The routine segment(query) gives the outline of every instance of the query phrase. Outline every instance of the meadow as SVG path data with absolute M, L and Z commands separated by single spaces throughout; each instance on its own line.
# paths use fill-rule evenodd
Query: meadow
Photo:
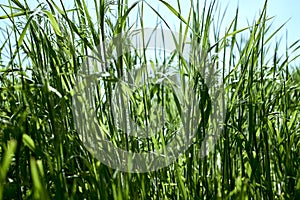
M 75 0 L 75 8 L 67 9 L 64 3 L 57 4 L 52 0 L 43 1 L 33 9 L 23 0 L 9 0 L 0 4 L 0 8 L 5 15 L 0 17 L 7 24 L 0 29 L 2 37 L 0 47 L 0 199 L 202 199 L 300 199 L 300 69 L 298 59 L 300 55 L 300 40 L 284 44 L 274 38 L 278 35 L 284 35 L 284 26 L 272 28 L 272 17 L 268 16 L 268 2 L 263 3 L 261 13 L 248 27 L 238 28 L 239 12 L 238 7 L 235 16 L 225 30 L 220 30 L 225 13 L 219 13 L 219 1 L 204 2 L 199 0 L 192 1 L 187 19 L 181 15 L 180 0 L 175 6 L 159 0 L 160 4 L 171 12 L 178 19 L 179 29 L 170 40 L 177 44 L 177 50 L 165 53 L 164 49 L 158 50 L 151 60 L 146 48 L 142 51 L 121 51 L 130 46 L 124 36 L 135 28 L 127 17 L 133 12 L 137 12 L 136 23 L 144 35 L 143 19 L 147 17 L 143 10 L 149 7 L 160 22 L 169 30 L 168 23 L 148 1 L 139 1 L 129 5 L 126 0 L 114 2 L 102 0 Z M 128 151 L 145 153 L 166 148 L 182 127 L 196 132 L 188 148 L 167 166 L 157 169 L 147 165 L 144 171 L 118 170 L 106 165 L 112 164 L 120 155 L 110 158 L 103 150 L 101 156 L 107 156 L 108 164 L 101 160 L 85 143 L 82 134 L 99 128 L 114 145 Z M 173 81 L 165 85 L 157 83 L 168 81 L 160 76 L 150 80 L 136 73 L 131 81 L 141 83 L 133 90 L 129 84 L 119 84 L 126 74 L 130 75 L 137 65 L 142 66 L 146 65 L 153 67 L 153 72 L 160 66 L 177 68 L 181 84 L 189 83 L 187 92 L 177 93 Z M 141 127 L 136 133 L 144 131 L 148 136 L 151 122 L 162 125 L 157 135 L 141 139 L 135 135 L 128 135 L 128 129 L 137 130 L 136 126 L 127 125 L 123 126 L 115 112 L 114 95 L 120 87 L 119 108 L 127 106 L 129 111 L 125 117 Z M 89 112 L 77 89 L 91 84 L 93 89 L 87 90 L 84 97 L 91 99 L 96 108 L 94 119 L 100 126 L 77 126 L 86 124 L 85 117 L 78 112 Z M 192 122 L 187 122 L 182 117 L 191 104 L 182 107 L 182 102 L 186 102 L 195 101 L 192 114 L 199 116 Z M 213 148 L 208 151 L 205 142 L 208 134 L 212 134 Z M 191 46 L 188 59 L 180 55 L 186 44 Z M 85 68 L 87 59 L 94 68 L 98 72 L 94 74 Z M 100 139 L 88 134 L 90 144 L 101 145 L 93 142 Z M 87 2 L 96 8 L 93 12 L 88 9 Z M 103 41 L 112 41 L 119 38 L 118 45 Z M 114 51 L 119 55 L 115 58 Z M 281 48 L 286 50 L 281 54 Z M 165 116 L 158 118 L 158 114 Z

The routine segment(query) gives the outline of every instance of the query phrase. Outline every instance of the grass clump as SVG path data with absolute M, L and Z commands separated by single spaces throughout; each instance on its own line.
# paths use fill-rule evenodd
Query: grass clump
M 67 9 L 64 3 L 58 4 L 51 0 L 43 2 L 32 8 L 24 1 L 11 0 L 0 4 L 1 9 L 4 14 L 0 19 L 5 20 L 7 27 L 1 29 L 2 38 L 0 66 L 0 199 L 169 199 L 300 199 L 299 145 L 300 141 L 299 70 L 292 69 L 298 56 L 299 41 L 287 46 L 285 55 L 279 55 L 280 43 L 271 43 L 280 28 L 270 33 L 270 19 L 267 14 L 267 3 L 265 3 L 259 16 L 248 28 L 238 29 L 238 8 L 235 16 L 223 34 L 220 29 L 222 22 L 222 15 L 218 14 L 218 3 L 214 1 L 201 7 L 201 1 L 192 1 L 188 18 L 181 16 L 179 0 L 177 6 L 173 6 L 164 1 L 160 0 L 160 4 L 168 9 L 179 21 L 179 35 L 175 37 L 179 47 L 183 44 L 191 44 L 193 53 L 188 62 L 175 52 L 156 51 L 153 59 L 147 59 L 150 55 L 145 51 L 119 52 L 121 48 L 115 48 L 118 57 L 110 57 L 109 44 L 104 42 L 128 33 L 132 28 L 128 17 L 137 10 L 137 24 L 143 29 L 144 8 L 149 7 L 165 27 L 170 27 L 158 11 L 145 1 L 141 1 L 131 4 L 124 0 L 115 3 L 102 0 L 93 2 L 95 11 L 90 11 L 86 1 L 76 1 L 73 9 Z M 92 59 L 100 61 L 100 70 L 91 97 L 97 108 L 96 118 L 111 141 L 120 148 L 137 152 L 148 152 L 165 146 L 180 127 L 180 113 L 185 112 L 178 104 L 178 98 L 171 87 L 164 87 L 151 81 L 126 96 L 121 96 L 120 104 L 128 100 L 129 116 L 146 130 L 150 122 L 157 120 L 151 113 L 152 99 L 160 106 L 165 106 L 165 116 L 160 134 L 149 139 L 140 139 L 126 134 L 125 127 L 118 126 L 114 120 L 112 99 L 119 80 L 137 65 L 159 66 L 179 66 L 181 78 L 186 76 L 199 103 L 197 108 L 199 112 L 196 136 L 188 150 L 170 165 L 155 171 L 144 173 L 132 173 L 118 171 L 106 166 L 93 156 L 83 143 L 74 119 L 75 115 L 72 99 L 76 93 L 75 87 L 82 73 L 91 75 L 82 68 L 89 51 L 98 56 Z M 203 145 L 203 141 L 213 128 L 220 127 L 221 133 L 215 141 L 214 149 L 208 152 Z M 214 93 L 213 87 L 207 89 L 208 80 L 222 82 L 222 93 Z M 223 122 L 215 121 L 212 116 L 220 114 L 218 108 L 225 108 Z M 221 78 L 217 80 L 205 77 L 219 73 Z M 217 94 L 221 101 L 215 101 L 211 94 Z M 182 98 L 191 98 L 187 92 Z M 242 33 L 248 33 L 246 38 L 241 37 Z

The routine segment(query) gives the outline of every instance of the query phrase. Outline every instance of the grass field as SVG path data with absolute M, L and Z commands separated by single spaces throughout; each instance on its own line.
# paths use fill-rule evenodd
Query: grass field
M 10 0 L 0 4 L 0 8 L 5 14 L 0 19 L 5 21 L 7 26 L 0 29 L 3 40 L 0 46 L 0 199 L 280 199 L 300 199 L 300 69 L 296 59 L 300 56 L 300 40 L 289 44 L 283 44 L 275 40 L 275 36 L 284 32 L 284 26 L 270 30 L 273 19 L 268 16 L 268 3 L 265 3 L 259 16 L 250 26 L 238 30 L 239 10 L 225 30 L 220 30 L 223 14 L 219 12 L 218 1 L 212 1 L 201 8 L 202 0 L 193 1 L 187 19 L 181 16 L 179 0 L 177 5 L 172 5 L 160 0 L 160 4 L 170 10 L 179 22 L 179 29 L 171 40 L 177 44 L 177 51 L 154 50 L 155 54 L 150 56 L 146 48 L 142 51 L 126 49 L 130 44 L 126 38 L 119 39 L 118 45 L 102 42 L 125 36 L 134 29 L 127 18 L 133 12 L 137 13 L 136 22 L 144 35 L 143 18 L 147 17 L 144 11 L 145 7 L 152 9 L 156 18 L 168 29 L 167 23 L 149 3 L 141 1 L 128 5 L 126 0 L 120 0 L 116 3 L 102 0 L 89 1 L 96 8 L 92 15 L 85 0 L 76 0 L 74 9 L 68 9 L 63 4 L 56 4 L 51 0 L 46 0 L 33 9 L 24 1 Z M 146 170 L 141 173 L 114 169 L 104 164 L 84 143 L 82 134 L 99 128 L 115 146 L 127 151 L 143 153 L 165 149 L 182 127 L 195 130 L 195 135 L 186 151 L 165 168 L 151 168 L 146 162 Z M 154 71 L 161 65 L 163 74 L 166 68 L 174 67 L 178 69 L 178 76 L 182 84 L 188 83 L 187 92 L 176 93 L 174 84 L 165 85 L 157 83 L 167 81 L 160 76 L 148 79 L 137 73 L 132 80 L 141 84 L 133 89 L 129 84 L 119 84 L 137 65 L 142 66 L 152 66 Z M 84 124 L 86 119 L 78 112 L 88 111 L 85 98 L 90 98 L 95 106 L 95 121 L 99 123 L 99 127 Z M 192 122 L 182 119 L 190 104 L 182 107 L 180 103 L 195 100 L 194 114 L 200 117 Z M 123 89 L 119 97 L 120 109 L 127 107 L 130 112 L 123 116 L 115 115 L 114 95 L 119 88 Z M 144 131 L 147 135 L 156 128 L 157 135 L 144 139 L 128 134 L 129 130 L 138 130 L 134 123 L 141 127 L 136 133 Z M 214 138 L 214 147 L 208 152 L 204 138 L 217 131 L 218 137 Z M 88 56 L 93 51 L 92 65 L 97 72 L 95 77 L 84 67 Z M 185 43 L 191 46 L 187 60 L 180 54 Z M 92 84 L 92 89 L 86 91 L 85 96 L 80 96 L 77 89 Z M 122 126 L 121 119 L 132 120 L 129 125 Z M 74 108 L 74 98 L 81 104 Z M 283 56 L 279 53 L 281 49 L 287 49 Z M 121 159 L 118 154 L 111 159 Z M 152 127 L 150 122 L 155 122 L 157 126 Z M 80 120 L 84 126 L 77 127 Z M 103 150 L 101 159 L 106 156 Z M 120 56 L 114 57 L 113 51 Z M 95 78 L 86 79 L 87 75 Z M 92 138 L 92 143 L 99 138 Z

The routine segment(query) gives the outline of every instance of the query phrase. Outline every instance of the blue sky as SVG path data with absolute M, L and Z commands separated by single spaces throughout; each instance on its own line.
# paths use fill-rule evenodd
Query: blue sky
M 300 6 L 300 0 L 269 0 L 268 5 L 268 17 L 275 16 L 273 20 L 273 28 L 278 27 L 289 19 L 290 19 L 284 28 L 277 37 L 276 39 L 279 40 L 281 35 L 283 37 L 282 44 L 284 48 L 285 44 L 285 35 L 287 29 L 288 37 L 288 43 L 291 44 L 296 40 L 300 39 L 300 31 L 299 24 L 300 14 L 299 10 Z M 225 21 L 223 23 L 224 28 L 229 25 L 235 14 L 235 10 L 238 5 L 239 7 L 239 27 L 247 27 L 247 19 L 251 25 L 254 18 L 258 16 L 259 11 L 262 9 L 264 2 L 263 0 L 220 0 L 220 5 L 223 11 L 228 5 Z M 158 8 L 160 13 L 164 18 L 168 22 L 172 28 L 177 29 L 178 27 L 178 19 L 164 6 L 156 0 L 148 0 L 147 2 L 155 8 Z M 153 27 L 156 23 L 156 18 L 154 13 L 149 10 L 151 9 L 145 9 L 145 26 L 149 27 Z M 190 4 L 188 0 L 182 0 L 181 7 L 183 16 L 187 17 Z M 175 7 L 177 7 L 176 0 L 165 0 Z M 36 0 L 27 0 L 27 3 L 33 6 L 36 4 Z M 129 4 L 132 4 L 136 0 L 128 0 Z M 0 24 L 3 29 L 3 20 L 0 20 Z M 93 4 L 93 0 L 87 0 L 88 3 Z M 70 0 L 65 3 L 71 5 Z M 0 41 L 4 39 L 2 37 L 0 34 Z M 3 15 L 2 9 L 0 15 Z M 54 1 L 59 2 L 59 0 Z M 1 0 L 2 2 L 5 0 Z
M 300 14 L 299 10 L 300 6 L 300 0 L 269 0 L 267 9 L 267 13 L 268 17 L 274 17 L 272 20 L 273 23 L 271 31 L 276 29 L 286 22 L 286 25 L 276 37 L 277 41 L 282 38 L 282 44 L 285 48 L 285 44 L 286 32 L 288 35 L 288 43 L 291 44 L 295 41 L 300 39 L 300 30 L 299 26 Z M 253 20 L 257 18 L 264 5 L 264 0 L 251 0 L 253 1 L 245 0 L 220 0 L 220 7 L 223 12 L 227 6 L 226 16 L 223 25 L 222 30 L 226 28 L 234 17 L 237 6 L 239 7 L 239 16 L 238 25 L 240 28 L 247 27 L 248 24 L 252 25 Z M 157 3 L 159 1 L 149 1 L 154 7 L 159 9 L 161 14 L 168 23 L 175 29 L 178 25 L 178 21 L 175 16 L 172 15 L 170 11 L 161 4 Z M 181 1 L 186 3 L 181 4 L 182 15 L 187 19 L 190 4 L 189 1 Z M 148 17 L 145 23 L 153 26 L 155 25 L 156 19 L 152 13 L 149 18 Z M 173 3 L 174 7 L 177 7 L 176 0 L 166 0 L 171 4 Z M 134 0 L 130 0 L 130 2 L 134 2 Z
M 294 41 L 300 38 L 300 31 L 299 24 L 300 14 L 299 10 L 300 6 L 300 0 L 269 0 L 268 5 L 268 16 L 275 16 L 274 23 L 274 27 L 278 27 L 290 18 L 291 18 L 287 24 L 285 28 L 288 30 L 289 40 Z M 234 15 L 237 5 L 239 5 L 241 26 L 247 26 L 247 18 L 251 23 L 254 17 L 258 15 L 258 11 L 262 8 L 264 1 L 262 0 L 251 0 L 253 1 L 245 0 L 220 0 L 222 9 L 228 6 L 226 14 L 228 19 L 232 19 Z M 147 2 L 155 8 L 159 8 L 161 14 L 169 21 L 173 20 L 169 11 L 162 6 L 162 4 L 158 3 L 158 0 L 148 0 Z M 186 16 L 189 8 L 190 4 L 188 0 L 184 0 L 182 4 L 181 3 L 183 15 Z M 165 0 L 172 5 L 177 5 L 176 0 Z M 26 0 L 31 5 L 36 4 L 36 0 Z M 155 19 L 155 16 L 153 19 L 154 14 L 151 14 L 147 20 Z M 135 2 L 135 0 L 128 0 L 129 4 Z M 88 3 L 92 3 L 92 0 L 87 0 Z M 66 4 L 71 4 L 70 1 L 66 1 Z M 1 16 L 3 14 L 2 9 L 0 12 Z M 58 0 L 54 1 L 59 2 Z M 2 0 L 0 1 L 6 1 Z

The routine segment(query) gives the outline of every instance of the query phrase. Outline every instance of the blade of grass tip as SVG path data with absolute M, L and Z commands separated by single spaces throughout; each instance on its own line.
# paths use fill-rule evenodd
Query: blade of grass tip
M 278 28 L 265 40 L 265 44 L 266 44 L 280 31 L 287 23 L 290 19 L 288 20 L 284 23 Z
M 189 25 L 178 11 L 168 3 L 167 2 L 163 0 L 158 0 L 161 2 L 175 15 L 183 22 L 187 25 Z
M 34 142 L 30 136 L 26 134 L 23 134 L 22 139 L 23 143 L 32 151 L 34 152 L 35 150 L 35 146 Z
M 214 48 L 222 41 L 223 43 L 220 44 L 225 45 L 225 41 L 227 41 L 223 39 L 226 39 L 228 37 L 234 36 L 245 31 L 245 30 L 249 30 L 249 29 L 254 27 L 257 28 L 257 27 L 260 23 L 261 20 L 253 25 L 233 31 L 234 32 L 229 33 L 230 29 L 235 21 L 235 19 L 233 19 L 229 27 L 230 27 L 226 33 L 225 32 L 225 36 L 220 39 L 213 45 L 209 48 L 208 52 L 209 52 Z M 273 18 L 275 17 L 269 17 L 271 18 L 267 18 L 266 21 L 268 21 L 272 19 Z M 255 32 L 257 31 L 252 31 Z
M 186 41 L 188 34 L 189 26 L 186 25 L 186 27 L 184 33 L 183 41 Z M 185 23 L 190 24 L 191 16 L 192 12 L 192 8 L 190 8 L 190 9 L 187 21 L 187 22 Z M 183 47 L 184 49 L 184 46 Z
M 152 7 L 149 3 L 145 2 L 143 3 L 146 3 L 151 9 L 151 10 L 155 12 L 155 15 L 156 13 L 158 17 L 164 22 L 167 27 L 171 30 L 170 26 L 169 25 L 166 21 L 155 8 Z
M 43 10 L 43 12 L 47 15 L 51 25 L 53 29 L 56 34 L 57 35 L 61 37 L 62 37 L 62 35 L 61 31 L 59 27 L 59 25 L 53 14 L 46 10 Z
M 178 53 L 182 54 L 180 53 L 184 52 L 185 45 L 189 43 L 187 42 L 191 42 L 189 41 L 187 41 L 189 26 L 186 25 L 184 32 L 183 38 L 181 42 L 179 42 L 179 48 L 180 52 Z M 184 55 L 179 55 L 180 56 L 180 60 L 184 66 L 187 66 L 187 63 L 185 59 L 184 60 Z M 191 6 L 189 13 L 187 21 L 187 24 L 190 24 L 191 16 L 192 12 L 192 8 Z M 180 38 L 182 38 L 181 34 L 181 30 L 180 33 Z M 188 53 L 190 53 L 189 51 Z M 189 71 L 188 69 L 187 71 Z
M 7 66 L 6 65 L 7 69 L 13 62 L 13 61 L 16 57 L 19 51 L 19 49 L 23 43 L 25 35 L 26 35 L 27 30 L 30 25 L 32 18 L 33 20 L 34 15 L 31 15 L 28 19 L 28 20 L 25 26 L 22 31 L 22 33 L 21 33 L 17 42 L 17 47 L 14 52 L 10 59 L 10 60 Z
M 230 54 L 229 65 L 231 66 L 233 61 L 234 53 L 233 55 L 234 47 L 234 46 L 236 42 L 236 35 L 234 35 L 231 37 L 232 39 L 230 47 Z M 234 31 L 237 30 L 237 23 L 239 14 L 239 10 L 237 7 L 236 12 L 236 13 L 234 21 L 235 21 L 234 24 L 233 29 Z
M 165 24 L 170 30 L 172 30 L 170 27 L 163 17 L 160 15 L 160 13 L 149 4 L 146 2 L 145 2 L 159 17 Z M 179 46 L 180 44 L 176 39 L 176 37 L 174 33 L 172 32 L 174 31 L 171 31 L 171 32 L 173 38 L 174 44 L 175 42 L 176 49 L 182 50 L 180 49 L 183 47 Z M 182 21 L 186 24 L 188 23 L 184 20 Z M 182 37 L 181 35 L 180 38 Z
M 130 6 L 123 15 L 122 17 L 118 18 L 118 23 L 116 25 L 115 29 L 114 34 L 117 35 L 120 33 L 121 33 L 121 31 L 124 26 L 128 16 L 132 10 L 134 8 L 136 8 L 134 7 L 142 1 L 140 0 L 138 1 L 137 1 Z
M 247 26 L 249 27 L 242 28 L 238 30 L 236 30 L 230 33 L 227 33 L 231 30 L 228 29 L 228 32 L 213 45 L 208 49 L 208 53 L 209 52 L 214 48 L 221 42 L 224 42 L 220 44 L 226 45 L 225 44 L 226 40 L 226 38 L 237 35 L 239 33 L 244 32 L 244 31 L 249 29 L 250 28 L 254 26 Z M 233 24 L 233 21 L 232 22 Z
M 101 20 L 100 14 L 100 10 L 101 10 L 104 8 L 100 6 L 103 6 L 104 2 L 103 1 L 99 1 L 99 2 L 96 0 L 92 1 L 94 2 L 95 8 L 96 18 L 97 24 L 100 25 L 100 23 L 99 23 Z M 101 27 L 99 26 L 99 31 Z M 104 9 L 105 11 L 105 8 Z
M 221 9 L 219 9 L 218 17 L 217 20 L 217 24 L 220 25 L 222 24 L 226 15 L 229 4 L 229 1 L 225 8 L 223 12 L 222 17 L 221 14 Z M 220 29 L 221 31 L 220 27 L 217 31 L 218 31 L 217 35 L 220 35 Z M 238 6 L 237 4 L 236 15 L 238 12 Z M 219 2 L 219 6 L 221 6 L 221 2 Z M 220 15 L 221 17 L 220 19 Z
M 99 35 L 96 31 L 90 15 L 85 1 L 82 1 L 83 6 L 84 10 L 87 20 L 89 29 L 91 29 L 92 37 L 93 35 L 94 44 L 97 46 L 100 40 L 99 39 Z
M 210 33 L 210 28 L 212 23 L 213 17 L 213 11 L 215 3 L 215 1 L 213 1 L 209 6 L 205 20 L 204 27 L 203 31 L 202 29 L 203 36 L 201 38 L 202 40 L 201 49 L 202 47 L 205 52 L 210 46 L 210 39 L 209 41 Z
M 249 29 L 254 27 L 253 32 L 252 30 L 251 35 L 247 43 L 247 45 L 244 49 L 242 53 L 241 57 L 249 57 L 248 53 L 251 49 L 251 44 L 255 42 L 254 41 L 256 37 L 256 35 L 255 35 L 258 29 L 258 25 L 261 24 L 261 16 L 258 21 L 259 22 L 256 22 L 253 26 L 249 26 L 244 29 L 244 30 Z M 239 66 L 240 66 L 243 60 L 244 59 L 239 59 L 238 63 L 235 65 L 234 69 L 238 68 L 236 67 Z M 229 75 L 231 76 L 236 70 L 232 70 Z M 239 32 L 239 30 L 237 31 L 233 31 L 235 32 Z M 226 34 L 225 36 L 222 38 L 226 38 Z M 269 19 L 265 20 L 266 21 Z M 228 34 L 231 35 L 233 34 Z M 241 78 L 240 81 L 241 83 Z
M 64 5 L 62 1 L 60 1 L 61 3 L 62 9 L 53 2 L 53 0 L 46 0 L 48 4 L 50 7 L 54 7 L 58 12 L 67 22 L 71 30 L 73 31 L 78 35 L 85 45 L 86 45 L 92 50 L 94 50 L 94 48 L 92 44 L 88 41 L 85 35 L 82 31 L 78 29 L 76 25 L 73 21 L 69 19 L 67 12 Z M 67 10 L 69 11 L 73 11 L 77 9 L 70 9 L 72 10 Z

